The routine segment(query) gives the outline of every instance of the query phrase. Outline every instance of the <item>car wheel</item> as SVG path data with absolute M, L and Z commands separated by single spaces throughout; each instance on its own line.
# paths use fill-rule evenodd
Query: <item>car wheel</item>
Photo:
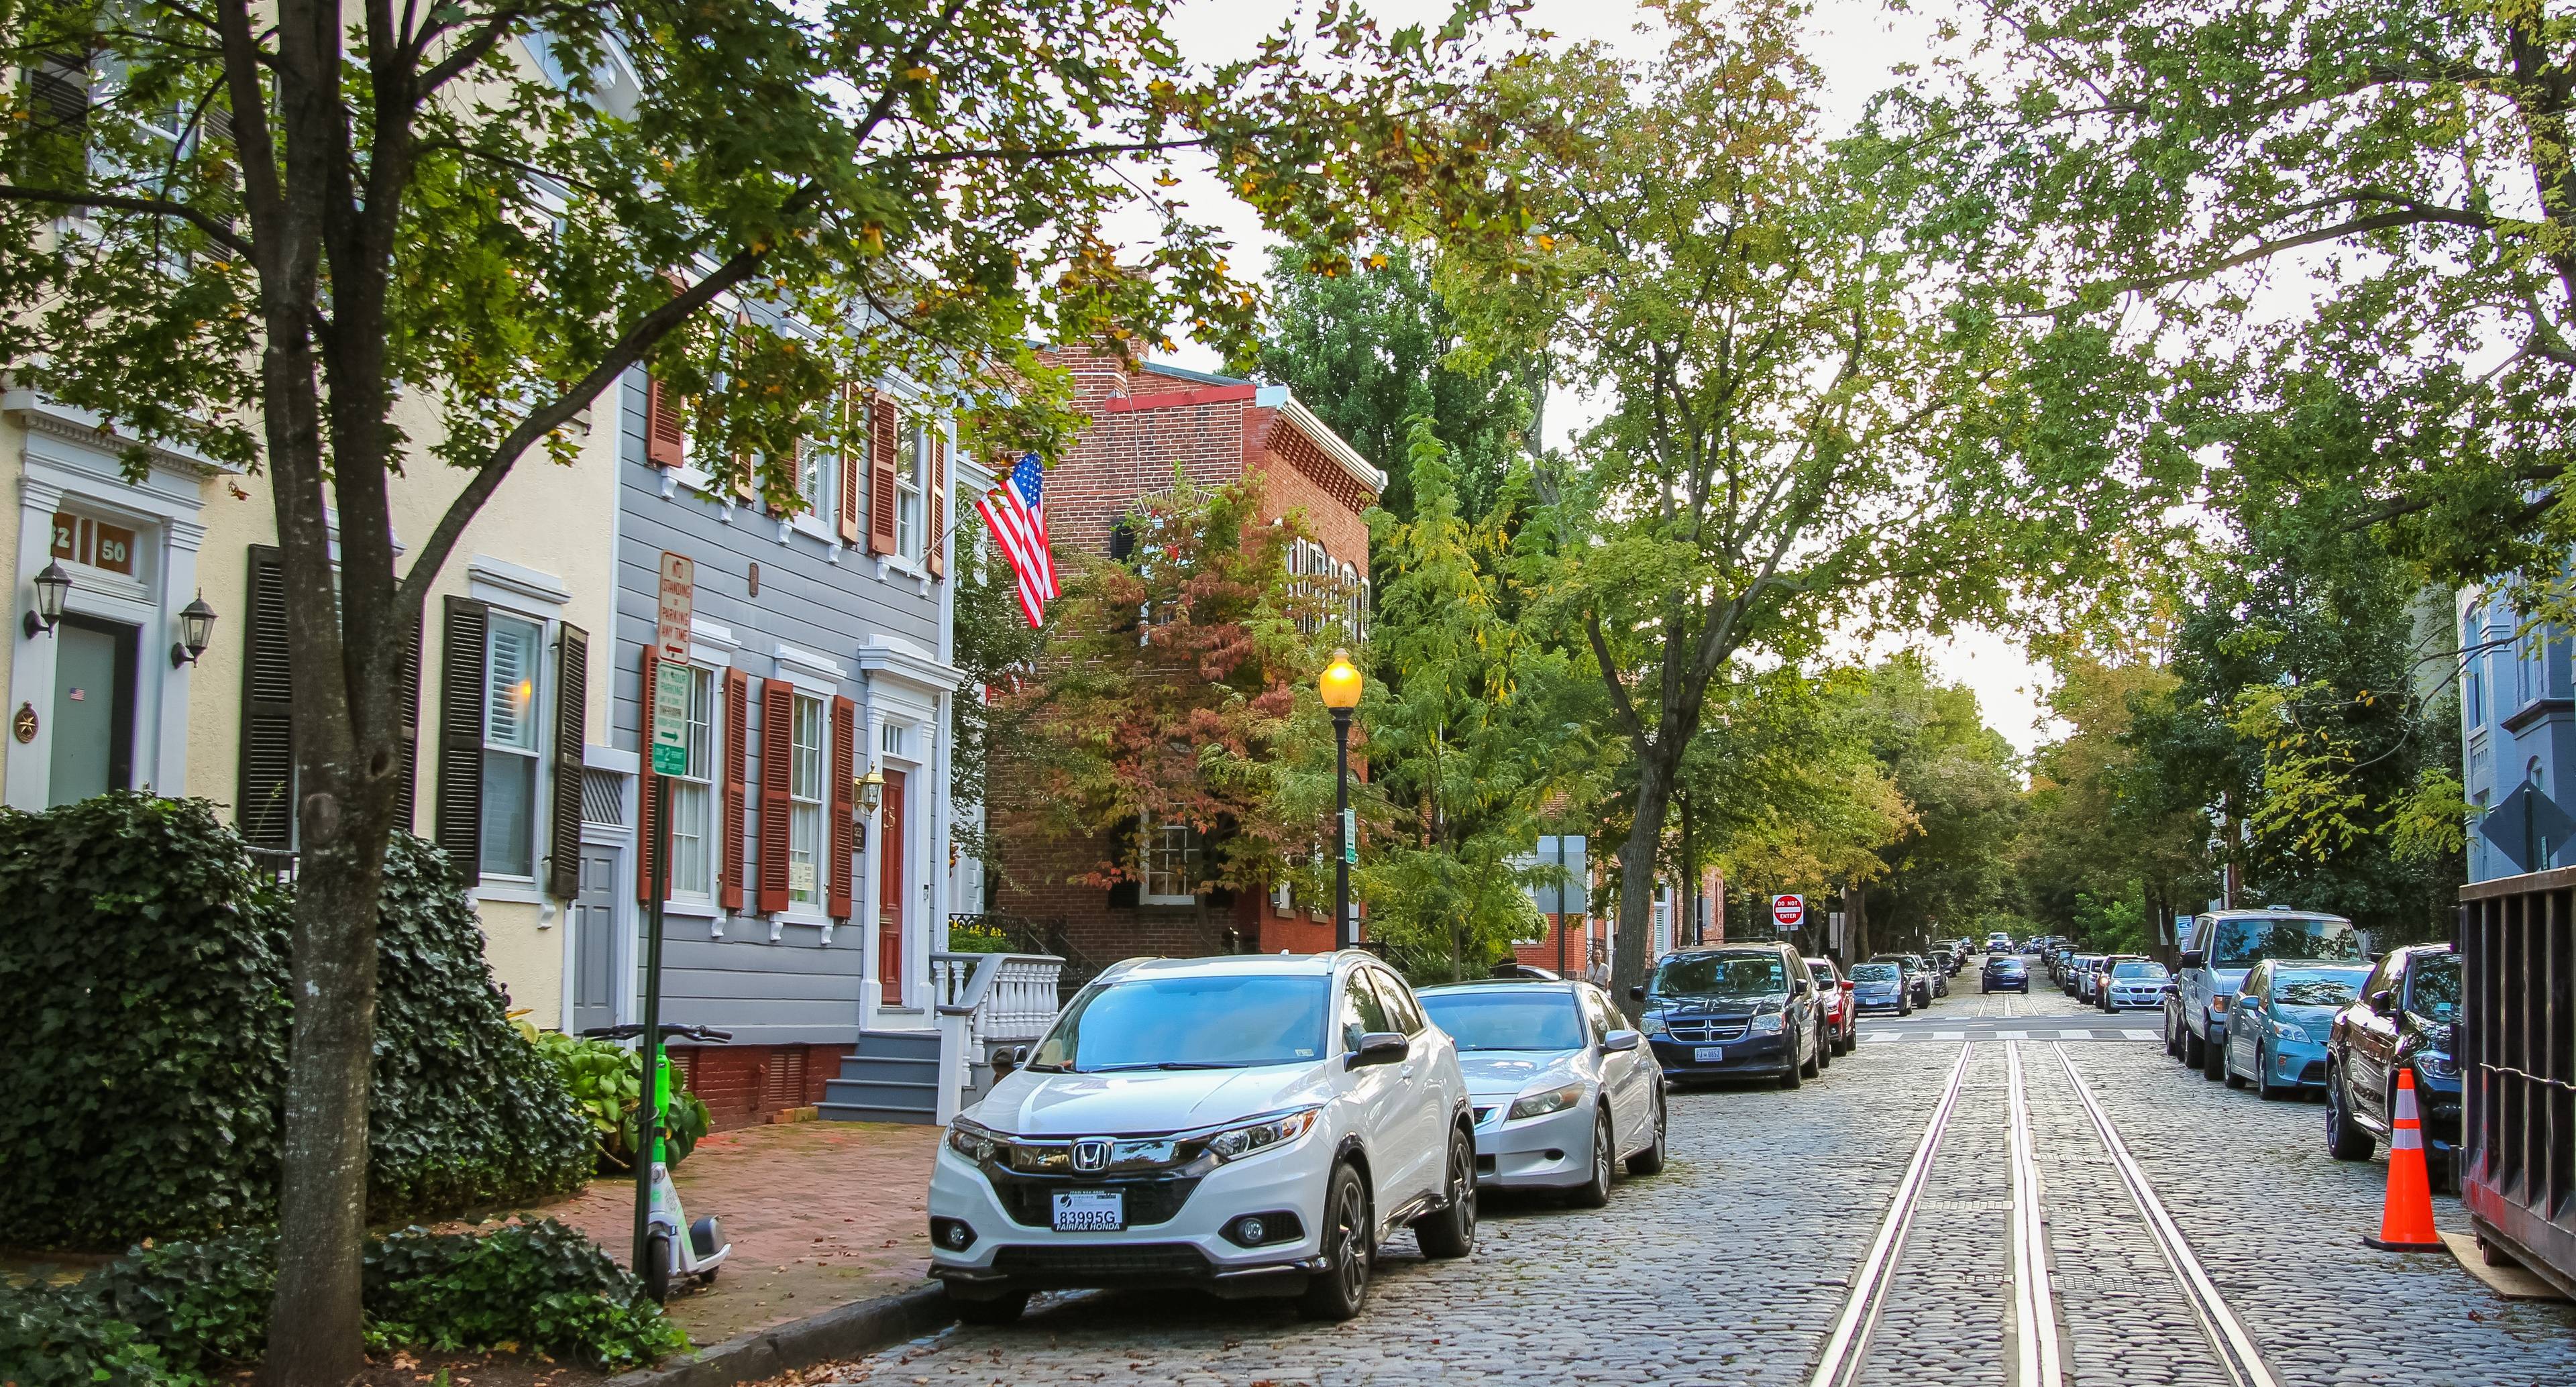
M 1903 1017 L 1911 1014 L 1912 1009 L 1911 998 L 1907 997 L 1900 1000 L 1896 1015 Z
M 2285 1091 L 2272 1082 L 2271 1077 L 2274 1067 L 2273 1057 L 2267 1053 L 2263 1046 L 2258 1041 L 2254 1087 L 2258 1098 L 2267 1101 L 2275 1101 L 2285 1096 Z
M 2163 1014 L 2164 1041 L 2166 1053 L 2170 1056 L 2179 1059 L 2183 1053 L 2182 1042 L 2176 1027 L 2177 1018 L 2168 1007 Z
M 997 1296 L 980 1299 L 969 1299 L 958 1296 L 952 1288 L 948 1296 L 948 1304 L 961 1322 L 973 1325 L 998 1326 L 1013 1323 L 1024 1314 L 1031 1293 L 1024 1289 L 1006 1291 Z
M 1325 1269 L 1312 1275 L 1301 1299 L 1301 1310 L 1310 1318 L 1345 1321 L 1355 1317 L 1364 1305 L 1374 1248 L 1367 1192 L 1356 1171 L 1346 1163 L 1336 1163 L 1329 1180 L 1323 1218 L 1322 1257 Z
M 2225 1044 L 2223 1040 L 2212 1039 L 2204 1042 L 2202 1074 L 2205 1080 L 2215 1081 L 2225 1076 L 2227 1071 L 2225 1061 Z
M 1465 1132 L 1453 1130 L 1450 1141 L 1445 1207 L 1411 1224 L 1425 1257 L 1449 1259 L 1467 1256 L 1474 1248 L 1477 1213 L 1477 1193 L 1473 1139 Z
M 2187 1022 L 2180 1023 L 2183 1062 L 2188 1068 L 2198 1069 L 2204 1067 L 2207 1043 L 2203 1037 L 2190 1031 Z
M 1783 1090 L 1794 1090 L 1800 1087 L 1803 1080 L 1802 1067 L 1795 1054 L 1794 1040 L 1785 1035 L 1784 1040 L 1791 1048 L 1778 1084 Z
M 1654 1101 L 1652 1117 L 1652 1141 L 1646 1148 L 1627 1157 L 1626 1168 L 1631 1176 L 1649 1176 L 1659 1173 L 1664 1167 L 1667 1150 L 1667 1126 L 1668 1116 L 1664 1097 L 1659 1093 Z
M 1605 1207 L 1609 1201 L 1614 1175 L 1614 1144 L 1609 1116 L 1605 1110 L 1596 1116 L 1590 1172 L 1587 1181 L 1569 1192 L 1568 1201 L 1573 1207 L 1595 1209 Z
M 1826 1062 L 1824 1057 L 1821 1030 L 1815 1036 L 1816 1043 L 1812 1046 L 1810 1057 L 1801 1064 L 1798 1071 L 1803 1078 L 1814 1078 L 1819 1077 Z
M 2376 1139 L 2352 1119 L 2346 1075 L 2340 1066 L 2330 1066 L 2326 1084 L 2326 1106 L 2327 1152 L 2333 1159 L 2344 1161 L 2362 1161 L 2370 1158 L 2376 1147 Z
M 2233 1064 L 2231 1055 L 2222 1049 L 2221 1058 L 2221 1076 L 2226 1086 L 2232 1089 L 2244 1089 L 2248 1081 L 2237 1072 Z
M 1816 1052 L 1819 1071 L 1830 1067 L 1833 1056 L 1836 1052 L 1837 1037 L 1830 1022 L 1820 1022 L 1817 1031 Z

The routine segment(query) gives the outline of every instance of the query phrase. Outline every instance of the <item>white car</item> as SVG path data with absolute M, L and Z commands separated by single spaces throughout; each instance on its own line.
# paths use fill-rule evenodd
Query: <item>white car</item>
M 929 1195 L 933 1267 L 963 1319 L 985 1324 L 1016 1319 L 1034 1289 L 1191 1286 L 1226 1296 L 1300 1295 L 1309 1315 L 1346 1320 L 1360 1311 L 1378 1242 L 1408 1224 L 1429 1257 L 1467 1256 L 1475 1241 L 1475 1143 L 1469 1095 L 1452 1040 L 1429 1022 L 1409 986 L 1368 954 L 1133 960 L 1110 968 L 1076 995 L 1023 1063 L 952 1123 L 936 1159 Z
M 1598 988 L 1587 982 L 1492 981 L 1428 988 L 1418 995 L 1433 1022 L 1454 1039 L 1475 1109 L 1478 1183 L 1488 1187 L 1561 1189 L 1580 1207 L 1599 1208 L 1609 1200 L 1616 1164 L 1624 1159 L 1630 1174 L 1649 1175 L 1663 1168 L 1666 1130 L 1664 1088 L 1659 1064 Z

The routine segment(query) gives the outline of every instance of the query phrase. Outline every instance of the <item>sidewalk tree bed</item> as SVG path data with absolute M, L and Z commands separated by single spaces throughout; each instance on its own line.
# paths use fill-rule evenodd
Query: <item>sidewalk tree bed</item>
M 363 1258 L 368 1348 L 484 1351 L 503 1348 L 566 1357 L 598 1369 L 632 1367 L 689 1347 L 685 1335 L 643 1293 L 639 1282 L 580 1232 L 548 1218 L 469 1232 L 434 1233 L 414 1226 L 368 1242 Z M 240 1230 L 206 1239 L 141 1246 L 71 1284 L 0 1287 L 0 1376 L 18 1387 L 200 1387 L 229 1370 L 257 1362 L 264 1351 L 276 1263 L 276 1234 L 267 1230 Z
M 286 951 L 292 889 L 258 870 L 212 804 L 118 792 L 39 813 L 0 810 L 0 919 L 0 993 L 18 1002 L 13 1062 L 0 1068 L 0 1183 L 13 1191 L 9 1242 L 29 1248 L 113 1249 L 143 1240 L 193 1237 L 275 1221 L 290 1012 Z M 595 1161 L 588 1126 L 556 1072 L 509 1024 L 506 998 L 489 973 L 472 904 L 435 847 L 398 833 L 384 869 L 368 1136 L 367 1216 L 374 1224 L 553 1197 L 578 1188 Z

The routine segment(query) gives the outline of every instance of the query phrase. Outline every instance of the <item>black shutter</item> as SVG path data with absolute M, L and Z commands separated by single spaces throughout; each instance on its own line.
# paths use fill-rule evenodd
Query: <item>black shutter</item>
M 452 596 L 446 598 L 442 658 L 441 734 L 437 773 L 438 793 L 432 838 L 448 855 L 469 887 L 481 880 L 479 843 L 488 611 L 486 603 Z
M 566 623 L 559 630 L 551 790 L 551 845 L 547 876 L 547 893 L 570 902 L 579 892 L 582 820 L 583 750 L 586 733 L 587 636 L 583 630 Z
M 405 651 L 398 695 L 400 699 L 397 733 L 401 763 L 394 823 L 396 828 L 405 833 L 417 833 L 417 747 L 420 712 L 422 633 L 420 625 L 415 622 L 411 639 Z
M 295 804 L 291 709 L 293 681 L 287 645 L 286 588 L 280 550 L 272 545 L 249 545 L 248 613 L 243 625 L 245 654 L 235 815 L 243 839 L 253 847 L 281 851 L 293 848 Z

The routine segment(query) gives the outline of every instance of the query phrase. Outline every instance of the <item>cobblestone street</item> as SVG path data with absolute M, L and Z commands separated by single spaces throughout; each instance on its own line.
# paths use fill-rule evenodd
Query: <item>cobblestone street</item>
M 1081 1294 L 1042 1298 L 1015 1327 L 954 1329 L 889 1350 L 841 1377 L 884 1384 L 1542 1382 L 1808 1383 L 1966 1046 L 1957 1099 L 1860 1358 L 1842 1382 L 2015 1383 L 2008 1046 L 2021 1066 L 2042 1211 L 2055 1339 L 2070 1384 L 2224 1384 L 2232 1380 L 2072 1082 L 2083 1081 L 2274 1380 L 2283 1384 L 2562 1384 L 2576 1381 L 2576 1310 L 2494 1297 L 2446 1257 L 2375 1252 L 2360 1243 L 2379 1218 L 2385 1161 L 2344 1166 L 2324 1156 L 2316 1104 L 2264 1101 L 2204 1080 L 2165 1057 L 2151 1012 L 2108 1018 L 2063 998 L 2040 977 L 2034 996 L 1978 996 L 1973 965 L 1927 1017 L 1864 1020 L 1862 1046 L 1798 1092 L 1742 1087 L 1671 1095 L 1672 1161 L 1660 1176 L 1622 1180 L 1608 1209 L 1587 1213 L 1534 1197 L 1488 1197 L 1478 1251 L 1464 1262 L 1427 1263 L 1404 1233 L 1387 1245 L 1366 1313 L 1347 1325 L 1302 1322 L 1287 1305 L 1164 1294 Z M 2464 1226 L 2456 1200 L 2435 1200 L 2443 1227 Z

